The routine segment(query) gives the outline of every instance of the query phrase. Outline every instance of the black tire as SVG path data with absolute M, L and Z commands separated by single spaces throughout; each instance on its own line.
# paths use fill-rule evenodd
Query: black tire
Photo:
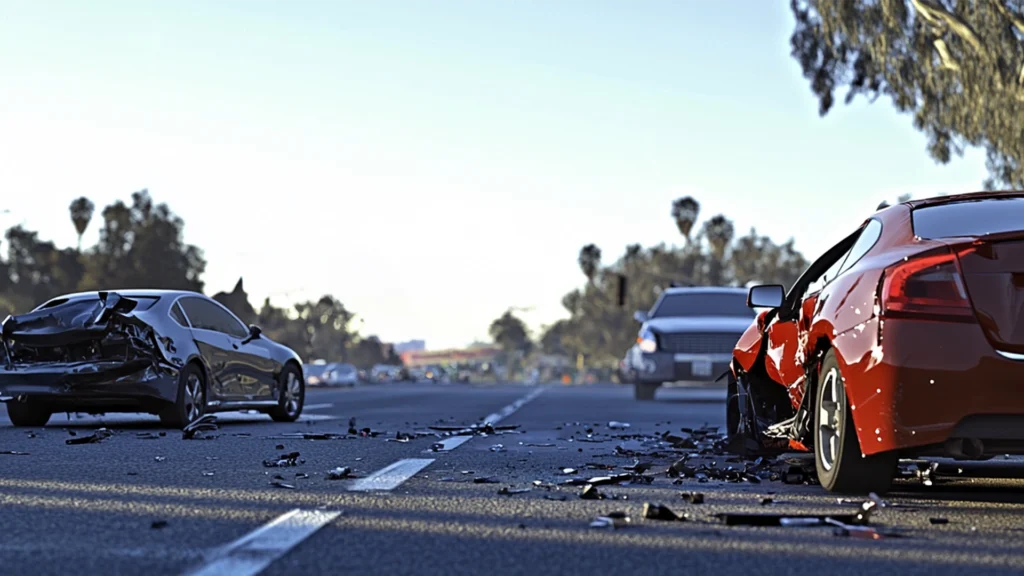
M 284 368 L 279 376 L 279 405 L 268 412 L 273 420 L 279 422 L 295 422 L 301 415 L 304 404 L 305 388 L 305 383 L 298 370 L 295 366 L 288 364 Z
M 31 401 L 21 402 L 16 400 L 7 402 L 7 410 L 9 418 L 15 427 L 41 427 L 45 426 L 51 417 L 52 412 Z
M 886 452 L 868 456 L 862 454 L 845 389 L 844 381 L 834 351 L 830 349 L 824 357 L 819 372 L 815 389 L 814 432 L 813 438 L 816 468 L 819 481 L 824 488 L 831 492 L 851 494 L 885 493 L 891 487 L 898 462 L 898 453 Z M 822 422 L 823 408 L 830 412 L 829 422 Z
M 637 382 L 634 385 L 634 396 L 636 401 L 652 401 L 655 399 L 656 391 L 659 387 L 661 383 Z
M 208 388 L 204 374 L 200 367 L 190 363 L 180 371 L 177 396 L 175 403 L 167 408 L 159 414 L 161 423 L 166 426 L 182 429 L 207 413 Z
M 726 426 L 726 436 L 727 442 L 731 445 L 740 441 L 740 433 L 741 415 L 739 402 L 740 398 L 738 394 L 738 385 L 734 377 L 730 374 L 727 387 Z

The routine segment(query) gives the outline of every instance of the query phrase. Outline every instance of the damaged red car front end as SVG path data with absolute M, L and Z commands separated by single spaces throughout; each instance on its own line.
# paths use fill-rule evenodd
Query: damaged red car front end
M 729 431 L 734 445 L 741 450 L 785 449 L 803 445 L 814 451 L 819 480 L 826 489 L 847 492 L 885 491 L 890 487 L 898 458 L 938 456 L 980 460 L 996 454 L 1024 453 L 1024 397 L 1015 390 L 1024 379 L 1024 245 L 1024 193 L 982 193 L 909 202 L 881 210 L 812 265 L 784 297 L 776 285 L 751 288 L 750 303 L 773 308 L 737 342 L 729 386 Z

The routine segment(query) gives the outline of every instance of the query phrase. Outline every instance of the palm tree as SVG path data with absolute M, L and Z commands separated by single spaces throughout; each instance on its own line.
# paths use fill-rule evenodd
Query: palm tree
M 716 258 L 720 259 L 724 258 L 726 249 L 732 241 L 734 236 L 734 228 L 732 222 L 727 219 L 724 215 L 717 215 L 704 223 L 704 229 L 705 235 L 711 245 L 713 253 Z
M 83 196 L 72 201 L 69 207 L 70 215 L 78 237 L 78 251 L 81 252 L 81 246 L 82 238 L 89 224 L 94 213 L 95 206 L 93 202 L 87 198 Z
M 672 215 L 680 232 L 685 238 L 688 245 L 691 238 L 691 232 L 699 214 L 700 206 L 698 202 L 691 196 L 687 196 L 673 201 L 672 210 Z
M 601 259 L 601 250 L 594 244 L 589 244 L 581 248 L 579 255 L 578 262 L 581 270 L 587 278 L 589 282 L 593 283 L 600 265 Z

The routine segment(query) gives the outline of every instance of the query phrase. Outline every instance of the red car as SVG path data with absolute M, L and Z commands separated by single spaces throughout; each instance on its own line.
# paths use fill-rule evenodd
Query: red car
M 828 491 L 852 493 L 883 492 L 890 488 L 899 458 L 919 457 L 988 458 L 997 454 L 1024 454 L 1024 192 L 994 192 L 958 195 L 911 201 L 879 210 L 858 229 L 811 264 L 787 294 L 781 285 L 757 285 L 749 290 L 747 306 L 770 309 L 760 313 L 736 344 L 729 380 L 727 423 L 729 438 L 738 451 L 813 450 L 820 482 Z

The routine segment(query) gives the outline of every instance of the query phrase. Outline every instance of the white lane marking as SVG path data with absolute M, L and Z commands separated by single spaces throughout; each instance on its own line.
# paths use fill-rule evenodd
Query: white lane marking
M 484 419 L 484 423 L 494 425 L 508 417 L 520 409 L 522 406 L 531 401 L 545 391 L 545 388 L 537 388 L 524 397 L 505 407 L 497 413 L 490 414 Z
M 439 450 L 430 450 L 430 449 L 423 451 L 426 453 L 447 452 L 452 450 L 463 444 L 474 437 L 469 435 L 465 435 L 463 436 L 455 436 L 446 438 L 436 443 L 444 446 Z
M 434 462 L 434 459 L 402 459 L 366 477 L 355 481 L 349 487 L 349 491 L 361 491 L 392 490 Z
M 411 478 L 435 461 L 434 459 L 405 459 L 396 462 L 364 478 L 355 481 L 347 488 L 351 491 L 392 490 Z M 545 391 L 545 388 L 536 388 L 526 395 L 495 413 L 489 415 L 483 420 L 484 424 L 494 425 L 510 416 Z M 462 445 L 475 437 L 470 435 L 449 437 L 437 443 L 444 445 L 443 452 L 448 452 Z
M 303 406 L 303 410 L 318 410 L 330 408 L 335 405 L 332 403 L 323 403 L 319 404 L 311 404 Z
M 264 570 L 274 561 L 282 556 L 340 515 L 341 511 L 331 511 L 294 509 L 224 547 L 204 564 L 186 573 L 190 576 L 231 574 L 235 576 L 253 576 Z

